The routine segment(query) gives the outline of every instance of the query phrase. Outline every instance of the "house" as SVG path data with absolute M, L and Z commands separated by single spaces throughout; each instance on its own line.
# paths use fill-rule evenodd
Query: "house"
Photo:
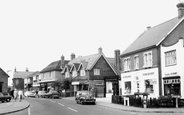
M 61 71 L 62 71 L 62 67 L 69 62 L 68 60 L 62 61 L 60 61 L 65 59 L 63 58 L 65 57 L 61 56 L 61 60 L 55 61 L 51 63 L 42 70 L 40 72 L 40 77 L 41 79 L 39 81 L 40 86 L 40 90 L 43 90 L 48 91 L 52 86 L 55 90 L 56 87 L 54 86 L 54 82 L 58 80 L 62 80 Z
M 29 75 L 24 78 L 24 89 L 29 91 L 32 90 L 39 90 L 40 86 L 39 81 L 39 76 L 41 74 L 37 71 Z
M 27 67 L 26 71 L 17 71 L 15 67 L 15 69 L 13 75 L 13 80 L 12 78 L 13 82 L 13 87 L 17 89 L 24 89 L 24 79 L 28 77 L 30 75 L 34 73 L 34 72 L 29 71 Z
M 114 90 L 114 94 L 116 94 L 116 96 L 119 92 L 118 83 L 120 74 L 118 70 L 116 69 L 113 58 L 106 58 L 102 51 L 102 48 L 98 48 L 98 53 L 96 54 L 80 57 L 75 58 L 75 54 L 71 54 L 71 59 L 67 65 L 63 68 L 62 74 L 64 78 L 65 79 L 69 79 L 71 82 L 70 92 L 74 93 L 75 92 L 79 90 L 89 90 L 94 89 L 95 93 L 96 91 L 96 96 L 100 96 L 104 97 L 106 96 L 107 88 L 112 88 L 108 90 Z M 109 86 L 110 84 L 111 86 L 111 87 Z
M 120 55 L 122 63 L 121 65 L 122 69 L 120 85 L 120 90 L 122 90 L 122 95 L 131 95 L 137 92 L 148 92 L 150 97 L 158 97 L 166 94 L 166 92 L 173 83 L 178 84 L 184 81 L 183 78 L 184 73 L 181 69 L 183 61 L 183 49 L 182 45 L 183 37 L 183 31 L 184 27 L 183 24 L 184 4 L 179 2 L 178 7 L 178 17 L 172 19 L 153 27 L 148 27 L 146 31 L 145 31 Z M 177 90 L 181 90 L 178 92 L 184 93 L 181 87 L 183 87 L 183 83 L 180 85 L 175 85 Z M 180 62 L 176 64 L 176 55 L 178 60 L 180 60 Z M 170 82 L 174 80 L 178 82 Z M 170 63 L 171 60 L 175 62 Z M 172 64 L 170 65 L 166 64 L 164 63 Z M 184 95 L 182 93 L 182 98 Z M 176 51 L 177 48 L 177 53 Z
M 9 75 L 5 72 L 4 71 L 1 67 L 0 70 L 0 92 L 7 93 L 8 91 L 8 79 Z
M 174 24 L 172 25 L 174 25 L 167 34 L 167 36 L 163 37 L 163 39 L 157 44 L 160 45 L 161 53 L 161 64 L 162 72 L 161 70 L 162 79 L 161 77 L 162 85 L 162 95 L 167 95 L 180 96 L 183 100 L 184 98 L 184 69 L 183 71 L 184 65 L 184 23 L 184 3 L 181 2 L 177 4 L 178 12 L 178 17 L 175 18 L 171 20 Z

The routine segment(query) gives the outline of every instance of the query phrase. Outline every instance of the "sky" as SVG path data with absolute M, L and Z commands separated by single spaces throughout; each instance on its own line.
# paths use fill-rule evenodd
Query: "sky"
M 71 53 L 75 53 L 76 57 L 89 55 L 97 53 L 99 47 L 101 47 L 105 56 L 108 57 L 114 57 L 114 50 L 118 49 L 122 52 L 141 34 L 145 31 L 148 26 L 152 27 L 171 19 L 177 17 L 178 13 L 176 5 L 180 0 L 28 0 L 0 0 L 0 53 L 1 51 L 0 60 L 0 67 L 6 72 L 8 71 L 10 81 L 11 81 L 13 72 L 16 66 L 17 71 L 25 71 L 27 67 L 31 71 L 40 71 L 52 62 L 59 60 L 63 54 L 66 60 L 70 60 Z

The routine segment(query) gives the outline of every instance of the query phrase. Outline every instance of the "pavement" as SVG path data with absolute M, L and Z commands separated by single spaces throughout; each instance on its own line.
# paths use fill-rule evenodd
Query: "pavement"
M 105 98 L 96 98 L 96 104 L 99 106 L 101 106 L 109 108 L 116 109 L 124 111 L 136 112 L 149 113 L 184 113 L 184 108 L 142 108 L 129 106 L 125 106 L 120 104 L 115 104 L 111 103 L 111 94 L 110 94 Z M 25 109 L 29 107 L 30 105 L 26 100 L 20 101 L 22 102 L 11 100 L 10 102 L 2 103 L 0 103 L 0 115 L 8 114 L 20 111 Z M 71 100 L 75 100 L 75 98 L 73 97 L 65 97 L 61 99 Z

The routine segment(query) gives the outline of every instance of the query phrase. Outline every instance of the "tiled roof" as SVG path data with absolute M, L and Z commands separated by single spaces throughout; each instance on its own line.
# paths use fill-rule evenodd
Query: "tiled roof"
M 60 68 L 61 64 L 61 60 L 57 60 L 59 61 L 55 61 L 51 63 L 40 72 L 41 73 L 52 71 L 61 71 L 61 66 Z M 66 64 L 70 61 L 67 60 L 65 60 L 65 64 Z
M 98 54 L 88 55 L 90 56 L 79 57 L 72 60 L 68 63 L 68 65 L 72 65 L 74 63 L 80 63 L 84 62 L 88 64 L 87 65 L 86 69 L 89 70 L 91 69 L 97 60 L 101 55 L 99 52 Z
M 9 77 L 9 75 L 0 68 L 0 78 L 1 76 L 5 76 Z
M 32 72 L 20 71 L 15 71 L 13 74 L 13 78 L 25 78 L 30 75 L 36 72 Z
M 35 72 L 27 76 L 27 78 L 30 77 L 32 77 L 40 74 L 40 72 L 38 71 Z
M 140 50 L 154 46 L 156 46 L 162 39 L 166 37 L 171 30 L 180 22 L 180 19 L 177 18 L 179 17 L 175 18 L 174 18 L 161 24 L 156 26 L 149 29 L 144 32 L 125 50 L 124 51 L 121 55 L 123 55 L 138 51 Z
M 117 68 L 115 66 L 115 61 L 114 60 L 116 59 L 112 58 L 108 58 L 110 57 L 107 58 L 108 62 L 109 62 L 116 73 L 116 74 L 120 75 L 121 74 L 119 70 L 117 70 Z
M 78 63 L 73 63 L 73 65 L 71 67 L 70 72 L 72 68 L 74 65 L 77 71 L 80 64 Z

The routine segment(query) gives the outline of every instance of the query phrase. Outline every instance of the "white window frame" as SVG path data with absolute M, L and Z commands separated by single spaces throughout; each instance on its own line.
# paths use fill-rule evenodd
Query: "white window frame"
M 85 70 L 81 69 L 83 70 L 80 70 L 80 76 L 85 76 Z
M 72 71 L 72 77 L 76 77 L 77 75 L 77 71 Z
M 69 72 L 65 72 L 65 78 L 69 78 Z
M 128 58 L 124 58 L 123 63 L 124 61 L 123 65 L 124 63 L 124 71 L 130 71 L 131 66 L 131 62 L 130 57 L 126 57 Z
M 94 71 L 94 75 L 100 75 L 100 69 L 96 68 L 94 68 L 93 71 Z
M 152 57 L 152 51 L 148 51 L 148 52 L 143 53 L 143 59 L 144 63 L 143 68 L 152 67 L 153 63 L 153 57 L 152 59 L 153 55 Z
M 177 50 L 173 50 L 165 52 L 165 64 L 166 68 L 168 66 L 176 65 L 177 64 L 176 51 Z
M 139 57 L 140 56 L 136 55 L 134 57 L 134 67 L 135 71 L 137 69 L 139 69 Z

